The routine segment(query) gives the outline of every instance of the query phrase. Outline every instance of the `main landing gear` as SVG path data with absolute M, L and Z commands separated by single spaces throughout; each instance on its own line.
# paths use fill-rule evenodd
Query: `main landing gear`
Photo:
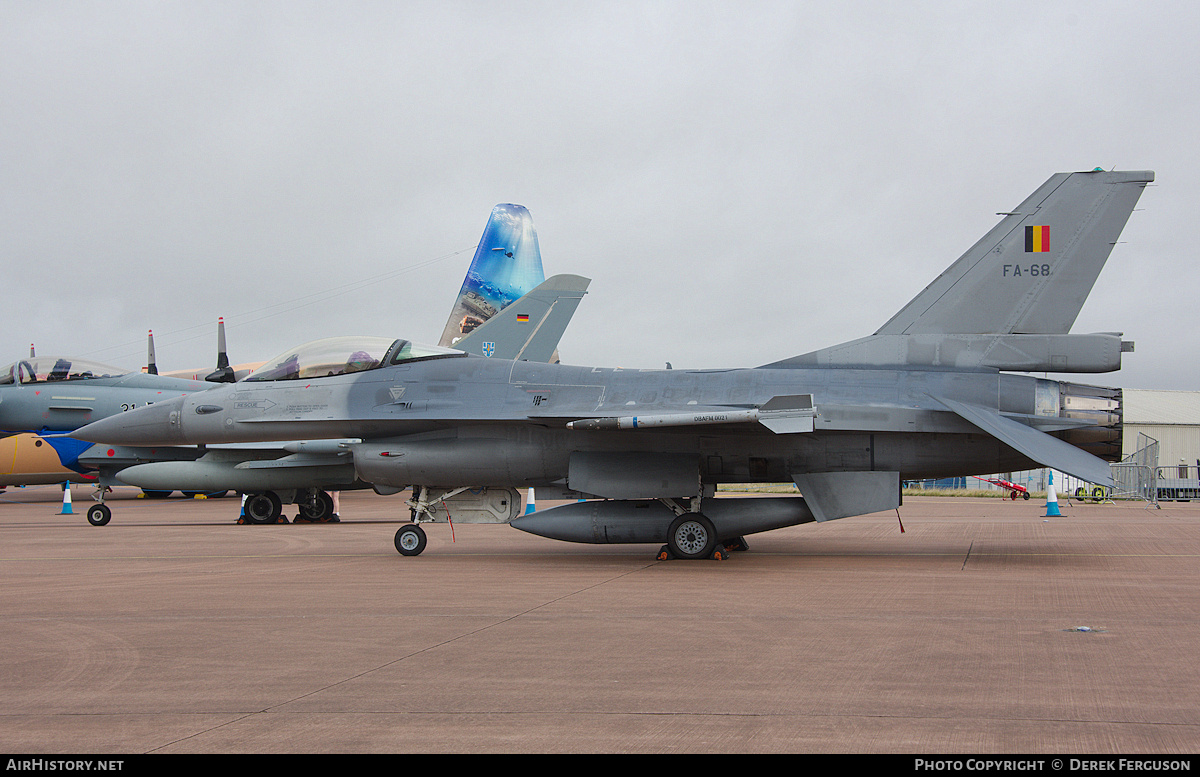
M 731 552 L 748 550 L 748 546 L 742 537 L 724 540 L 718 538 L 717 530 L 710 519 L 699 511 L 699 498 L 690 500 L 690 509 L 683 507 L 677 500 L 667 499 L 660 500 L 675 512 L 677 516 L 669 527 L 666 544 L 659 551 L 656 558 L 660 561 L 674 558 L 690 560 L 703 559 L 723 560 L 728 558 Z
M 274 492 L 269 491 L 247 495 L 243 509 L 246 522 L 260 525 L 277 523 L 282 514 L 282 500 Z
M 295 519 L 295 523 L 321 523 L 334 522 L 333 499 L 328 493 L 320 489 L 308 489 L 307 493 L 297 496 L 293 499 L 294 492 L 284 492 L 283 496 L 273 491 L 246 494 L 242 517 L 237 522 L 260 525 L 288 523 L 283 514 L 285 500 L 298 506 L 299 512 Z
M 304 501 L 299 502 L 299 513 L 296 517 L 295 522 L 300 523 L 324 523 L 334 521 L 334 507 L 332 498 L 326 491 L 318 491 L 310 493 Z

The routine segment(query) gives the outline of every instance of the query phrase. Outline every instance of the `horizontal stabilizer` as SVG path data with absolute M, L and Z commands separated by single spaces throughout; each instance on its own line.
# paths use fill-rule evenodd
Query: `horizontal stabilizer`
M 940 397 L 933 397 L 938 401 L 958 415 L 1025 456 L 1041 464 L 1089 482 L 1111 488 L 1113 484 L 1109 463 L 1064 441 L 1019 422 L 1002 416 L 996 411 Z
M 454 343 L 453 348 L 478 355 L 505 359 L 547 362 L 553 357 L 559 341 L 590 284 L 590 279 L 575 275 L 564 274 L 551 277 Z

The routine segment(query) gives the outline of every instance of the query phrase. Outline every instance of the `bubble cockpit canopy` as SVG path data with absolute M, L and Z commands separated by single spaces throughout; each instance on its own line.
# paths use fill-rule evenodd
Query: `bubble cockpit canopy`
M 44 382 L 88 379 L 121 376 L 130 371 L 88 360 L 47 356 L 49 357 L 32 357 L 15 362 L 5 367 L 0 375 L 0 385 L 25 384 Z
M 466 356 L 464 352 L 442 347 L 417 344 L 401 339 L 350 336 L 317 340 L 291 349 L 268 361 L 243 380 L 250 382 L 309 379 L 360 372 L 411 361 L 434 358 Z

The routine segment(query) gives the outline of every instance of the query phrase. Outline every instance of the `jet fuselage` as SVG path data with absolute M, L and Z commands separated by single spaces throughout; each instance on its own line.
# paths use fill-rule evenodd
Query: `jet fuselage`
M 1024 417 L 1055 418 L 1062 413 L 1059 382 L 985 371 L 846 369 L 625 370 L 510 361 L 473 357 L 432 358 L 356 374 L 297 381 L 245 382 L 159 404 L 120 419 L 120 428 L 90 430 L 101 440 L 129 445 L 196 444 L 352 437 L 364 440 L 352 448 L 359 476 L 368 482 L 398 486 L 416 483 L 470 483 L 474 485 L 533 485 L 566 480 L 573 451 L 696 456 L 703 483 L 788 481 L 795 472 L 896 471 L 903 480 L 972 472 L 1003 472 L 1030 466 L 1029 460 L 939 404 L 937 396 Z M 587 418 L 732 411 L 761 407 L 775 397 L 811 393 L 815 411 L 812 432 L 776 434 L 758 423 L 702 423 L 668 428 L 591 431 L 566 428 L 569 421 Z M 1119 409 L 1100 426 L 1119 425 Z

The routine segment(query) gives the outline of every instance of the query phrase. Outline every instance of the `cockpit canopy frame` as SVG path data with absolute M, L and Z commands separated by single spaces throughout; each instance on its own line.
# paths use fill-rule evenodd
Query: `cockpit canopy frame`
M 5 367 L 0 374 L 0 385 L 26 385 L 38 383 L 68 381 L 116 377 L 127 374 L 128 370 L 85 359 L 48 356 L 42 356 L 19 360 Z
M 247 382 L 258 382 L 311 379 L 356 373 L 414 361 L 467 356 L 465 352 L 443 347 L 418 344 L 408 340 L 365 336 L 347 336 L 321 339 L 288 349 L 278 356 L 267 361 L 243 380 Z

